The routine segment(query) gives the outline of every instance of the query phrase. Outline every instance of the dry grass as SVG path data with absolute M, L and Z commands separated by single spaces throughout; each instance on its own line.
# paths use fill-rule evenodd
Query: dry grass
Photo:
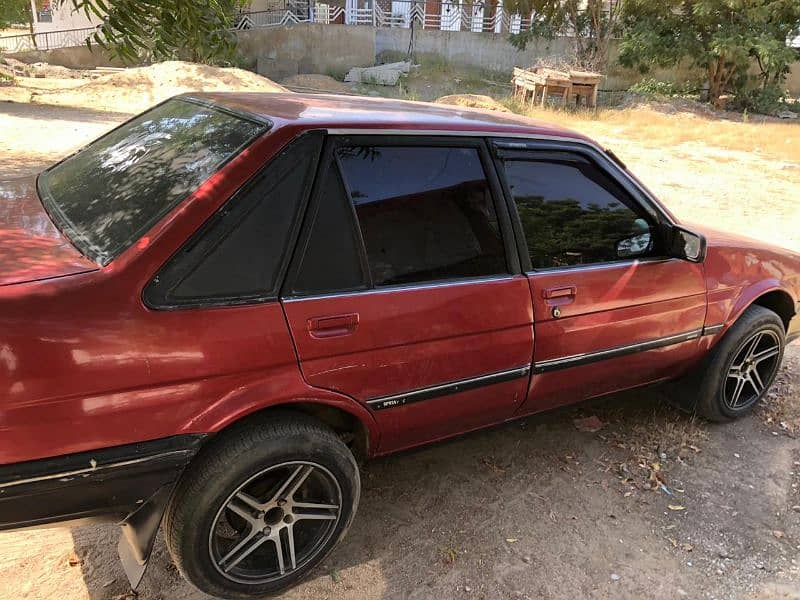
M 740 114 L 737 121 L 698 111 L 674 109 L 672 115 L 650 107 L 640 106 L 624 109 L 600 109 L 596 111 L 580 111 L 574 112 L 537 108 L 530 109 L 512 101 L 508 105 L 514 111 L 530 117 L 577 129 L 591 136 L 604 137 L 634 137 L 637 141 L 653 147 L 674 147 L 681 144 L 701 143 L 733 151 L 755 152 L 767 158 L 800 163 L 800 122 L 782 122 L 767 120 L 742 122 Z

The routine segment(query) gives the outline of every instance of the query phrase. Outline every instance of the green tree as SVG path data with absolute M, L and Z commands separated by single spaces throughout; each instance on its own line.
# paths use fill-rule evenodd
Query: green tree
M 624 66 L 637 67 L 644 73 L 652 66 L 671 67 L 687 60 L 706 71 L 709 84 L 709 101 L 718 105 L 720 96 L 726 91 L 735 90 L 742 94 L 748 87 L 748 72 L 753 61 L 760 66 L 761 86 L 779 85 L 782 81 L 797 53 L 787 45 L 787 39 L 800 31 L 800 2 L 796 0 L 658 0 L 626 0 L 623 12 L 624 39 L 621 43 L 619 60 Z
M 90 16 L 101 19 L 102 23 L 90 40 L 123 60 L 131 61 L 144 57 L 160 60 L 183 57 L 198 62 L 211 63 L 230 60 L 234 55 L 236 39 L 230 28 L 241 0 L 210 0 L 198 1 L 176 0 L 59 0 L 61 5 L 68 4 Z
M 0 28 L 5 28 L 12 25 L 27 24 L 32 33 L 33 22 L 31 10 L 31 4 L 30 0 L 2 0 L 0 3 Z
M 533 38 L 542 37 L 550 39 L 558 35 L 568 35 L 574 38 L 576 63 L 580 66 L 604 72 L 608 63 L 610 41 L 619 33 L 619 24 L 622 11 L 623 0 L 507 0 L 503 5 L 512 13 L 516 12 L 524 16 L 531 15 L 531 24 L 530 28 L 518 34 L 512 34 L 509 39 L 513 45 L 522 51 Z

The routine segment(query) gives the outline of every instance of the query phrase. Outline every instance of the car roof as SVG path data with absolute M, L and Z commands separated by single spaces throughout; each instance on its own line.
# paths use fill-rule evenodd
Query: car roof
M 569 138 L 578 141 L 592 141 L 581 134 L 553 124 L 523 117 L 515 114 L 466 108 L 459 106 L 369 97 L 319 94 L 248 92 L 215 92 L 211 93 L 192 93 L 184 95 L 234 110 L 254 114 L 269 119 L 275 128 L 294 126 L 302 129 L 387 130 L 433 131 L 464 133 L 471 132 L 497 135 L 509 134 Z

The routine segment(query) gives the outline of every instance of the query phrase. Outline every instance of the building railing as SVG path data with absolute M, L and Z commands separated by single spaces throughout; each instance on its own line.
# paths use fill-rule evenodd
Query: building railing
M 479 0 L 345 0 L 345 7 L 320 2 L 311 4 L 305 0 L 284 0 L 283 7 L 265 11 L 238 12 L 234 18 L 234 30 L 243 30 L 306 23 L 362 25 L 384 28 L 411 28 L 482 33 L 518 33 L 528 30 L 536 21 L 536 14 L 523 15 L 510 12 L 503 7 L 501 0 L 494 4 Z M 96 32 L 96 28 L 60 30 L 0 37 L 0 51 L 11 53 L 32 50 L 47 50 L 82 45 Z M 574 36 L 575 32 L 566 28 L 556 34 L 563 36 Z M 370 3 L 368 7 L 358 6 L 357 1 Z
M 502 6 L 502 1 L 492 5 L 484 1 L 442 0 L 372 0 L 369 7 L 358 7 L 355 2 L 346 1 L 345 6 L 332 5 L 322 2 L 311 5 L 292 6 L 288 3 L 284 9 L 240 13 L 235 20 L 235 29 L 242 30 L 304 22 L 309 23 L 363 25 L 384 28 L 405 28 L 418 27 L 424 29 L 493 33 L 518 33 L 528 30 L 536 20 L 536 14 L 523 15 L 509 11 Z M 565 28 L 556 35 L 566 36 L 575 35 L 574 31 Z
M 85 45 L 87 39 L 95 33 L 96 28 L 90 27 L 86 28 L 63 30 L 58 30 L 28 34 L 0 37 L 0 51 L 10 53 L 34 50 L 48 50 Z
M 414 27 L 454 31 L 498 33 L 517 33 L 528 30 L 538 22 L 543 24 L 544 16 L 533 12 L 526 14 L 510 11 L 503 6 L 503 0 L 344 0 L 345 6 L 334 5 L 319 1 L 311 5 L 305 0 L 285 0 L 285 8 L 274 8 L 268 11 L 240 13 L 254 23 L 260 20 L 266 26 L 288 22 L 313 22 L 407 28 Z M 566 22 L 559 31 L 552 32 L 557 36 L 575 36 L 579 34 Z

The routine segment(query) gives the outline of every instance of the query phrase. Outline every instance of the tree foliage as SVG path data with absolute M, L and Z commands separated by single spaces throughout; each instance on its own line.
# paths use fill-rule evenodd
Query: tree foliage
M 59 0 L 61 4 L 71 4 L 74 8 L 102 21 L 97 31 L 89 40 L 123 60 L 132 61 L 144 57 L 160 60 L 184 57 L 197 62 L 211 63 L 230 60 L 234 54 L 236 40 L 231 30 L 235 14 L 240 4 L 239 0 L 210 0 L 198 1 L 176 0 Z
M 800 32 L 800 2 L 796 0 L 658 0 L 625 0 L 623 14 L 624 39 L 621 44 L 619 60 L 624 66 L 637 67 L 643 72 L 654 66 L 673 67 L 686 60 L 706 70 L 709 83 L 709 100 L 715 104 L 726 90 L 735 90 L 742 93 L 748 89 L 748 72 L 753 61 L 759 66 L 761 88 L 781 83 L 797 53 L 787 45 L 787 39 Z
M 2 0 L 0 3 L 0 28 L 5 28 L 10 26 L 23 24 L 28 25 L 31 23 L 31 5 L 30 0 Z
M 531 40 L 539 37 L 552 38 L 558 35 L 567 35 L 575 39 L 574 58 L 577 65 L 603 72 L 607 66 L 610 41 L 619 31 L 619 25 L 623 0 L 509 0 L 503 4 L 512 12 L 516 12 L 526 17 L 531 15 L 531 25 L 528 30 L 510 36 L 511 43 L 519 49 L 524 49 Z

